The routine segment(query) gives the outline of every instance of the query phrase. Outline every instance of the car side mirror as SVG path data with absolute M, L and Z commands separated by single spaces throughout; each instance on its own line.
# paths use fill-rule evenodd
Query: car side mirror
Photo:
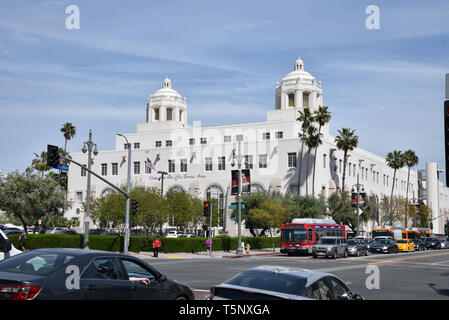
M 357 294 L 354 294 L 353 299 L 354 300 L 364 300 L 366 299 L 362 296 Z
M 162 282 L 167 280 L 167 277 L 166 276 L 161 274 L 159 277 L 159 281 Z
M 2 252 L 6 253 L 10 251 L 12 247 L 12 244 L 10 239 L 7 239 L 1 238 L 0 243 L 0 252 Z

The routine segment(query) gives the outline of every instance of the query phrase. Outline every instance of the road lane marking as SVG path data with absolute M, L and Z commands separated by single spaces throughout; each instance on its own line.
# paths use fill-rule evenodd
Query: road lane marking
M 395 259 L 391 259 L 379 261 L 368 263 L 371 264 L 378 264 L 395 262 L 399 261 L 416 259 L 425 258 L 435 257 L 438 256 L 449 255 L 449 253 L 442 253 L 438 254 L 425 255 L 409 257 Z

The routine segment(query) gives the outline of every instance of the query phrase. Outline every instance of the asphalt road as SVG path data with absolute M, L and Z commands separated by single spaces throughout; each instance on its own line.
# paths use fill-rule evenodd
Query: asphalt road
M 314 259 L 309 256 L 288 256 L 284 255 L 256 256 L 240 258 L 181 259 L 174 259 L 146 260 L 161 272 L 178 281 L 187 284 L 195 290 L 196 298 L 201 299 L 206 295 L 210 287 L 230 278 L 239 272 L 258 265 L 274 265 L 296 267 L 331 273 L 341 277 L 355 293 L 359 294 L 370 300 L 390 300 L 394 299 L 407 300 L 449 300 L 449 250 L 430 250 L 422 252 L 389 254 L 371 254 L 366 257 L 358 257 L 340 258 L 336 260 L 323 258 Z M 373 280 L 374 272 L 378 272 L 378 282 Z

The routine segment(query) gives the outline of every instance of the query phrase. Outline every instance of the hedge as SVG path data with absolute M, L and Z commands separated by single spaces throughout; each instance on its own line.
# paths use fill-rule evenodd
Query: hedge
M 26 234 L 26 249 L 49 248 L 83 248 L 84 240 L 84 235 L 45 234 Z M 159 251 L 165 253 L 188 252 L 197 252 L 206 251 L 205 242 L 206 238 L 195 237 L 191 238 L 161 238 L 163 246 Z M 124 237 L 120 236 L 89 235 L 89 248 L 93 250 L 98 250 L 118 252 L 123 251 Z M 132 236 L 130 238 L 129 252 L 152 251 L 152 243 L 156 237 Z M 236 250 L 238 239 L 235 237 L 216 237 L 211 240 L 213 240 L 212 251 L 227 251 Z M 249 243 L 251 249 L 255 249 L 272 248 L 272 239 L 269 237 L 242 237 L 242 242 Z M 18 247 L 18 235 L 8 235 L 15 247 Z M 280 247 L 280 240 L 277 236 L 274 240 L 275 247 Z

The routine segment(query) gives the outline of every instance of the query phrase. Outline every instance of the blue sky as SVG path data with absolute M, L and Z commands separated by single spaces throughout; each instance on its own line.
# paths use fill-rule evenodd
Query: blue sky
M 17 169 L 22 172 L 30 164 L 34 154 L 45 150 L 48 143 L 63 146 L 64 140 L 60 129 L 65 122 L 72 122 L 77 128 L 77 136 L 68 143 L 68 152 L 79 152 L 91 129 L 99 150 L 114 149 L 114 134 L 136 132 L 136 123 L 145 122 L 146 98 L 161 87 L 162 80 L 168 75 L 172 80 L 174 89 L 187 98 L 189 123 L 199 119 L 204 126 L 266 120 L 266 111 L 273 109 L 275 84 L 291 71 L 298 55 L 304 60 L 306 70 L 322 81 L 324 102 L 332 112 L 331 135 L 344 126 L 354 129 L 359 136 L 359 146 L 382 156 L 393 150 L 414 149 L 421 160 L 418 168 L 425 168 L 425 162 L 436 161 L 444 170 L 444 146 L 442 108 L 444 97 L 444 76 L 449 70 L 449 1 L 352 1 L 348 0 L 310 1 L 265 0 L 239 1 L 155 1 L 145 0 L 123 1 L 0 1 L 0 145 L 2 152 L 0 168 L 7 172 Z M 376 4 L 380 10 L 380 30 L 367 30 L 365 8 Z M 68 30 L 65 25 L 68 5 L 78 5 L 80 12 L 80 30 Z

